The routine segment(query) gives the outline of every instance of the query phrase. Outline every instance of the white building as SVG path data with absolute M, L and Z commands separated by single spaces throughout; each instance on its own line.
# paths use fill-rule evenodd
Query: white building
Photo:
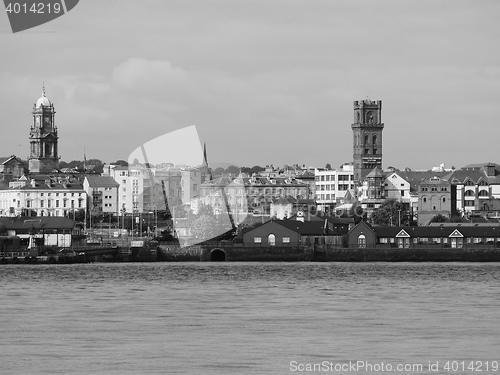
M 61 177 L 38 176 L 29 180 L 23 176 L 17 181 L 11 182 L 8 189 L 0 190 L 0 216 L 7 216 L 33 215 L 40 216 L 70 216 L 76 211 L 82 209 L 86 209 L 87 201 L 87 195 L 80 182 Z
M 325 211 L 332 208 L 341 203 L 346 194 L 350 189 L 354 189 L 354 169 L 352 164 L 343 164 L 339 170 L 335 170 L 315 169 L 315 186 L 317 207 L 319 211 Z
M 84 179 L 83 186 L 89 200 L 87 204 L 88 206 L 93 212 L 110 213 L 117 215 L 119 211 L 118 198 L 118 193 L 119 185 L 111 176 L 86 175 Z

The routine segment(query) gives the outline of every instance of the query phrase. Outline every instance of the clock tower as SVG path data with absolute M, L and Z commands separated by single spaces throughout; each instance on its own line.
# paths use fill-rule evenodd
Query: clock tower
M 33 117 L 33 122 L 30 131 L 30 142 L 29 173 L 48 173 L 58 169 L 59 162 L 58 149 L 58 139 L 57 128 L 55 125 L 55 112 L 53 104 L 47 98 L 45 92 L 45 87 L 43 87 L 42 94 L 34 106 L 32 111 Z
M 382 132 L 384 125 L 381 121 L 381 116 L 382 100 L 374 101 L 367 99 L 366 100 L 354 101 L 354 122 L 351 126 L 353 131 L 353 153 L 354 175 L 354 182 L 359 185 L 365 179 L 369 172 L 376 167 L 382 168 Z

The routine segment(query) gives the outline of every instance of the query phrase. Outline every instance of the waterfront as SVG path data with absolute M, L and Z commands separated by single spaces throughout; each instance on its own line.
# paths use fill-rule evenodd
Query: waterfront
M 0 270 L 0 297 L 2 301 L 0 331 L 1 374 L 291 374 L 290 362 L 303 363 L 365 361 L 392 363 L 423 363 L 451 360 L 464 361 L 500 361 L 500 329 L 498 322 L 500 279 L 500 263 L 307 263 L 145 263 L 42 265 L 4 265 Z

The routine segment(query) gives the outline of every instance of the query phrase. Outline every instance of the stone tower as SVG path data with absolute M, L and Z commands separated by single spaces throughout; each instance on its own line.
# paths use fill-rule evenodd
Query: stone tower
M 55 111 L 53 106 L 46 96 L 44 87 L 43 86 L 42 95 L 35 104 L 32 112 L 33 116 L 33 122 L 30 131 L 30 153 L 28 165 L 30 173 L 48 173 L 59 167 L 58 144 L 58 139 L 57 128 L 55 125 Z
M 351 127 L 353 131 L 353 153 L 354 175 L 354 180 L 356 184 L 362 183 L 370 171 L 377 167 L 382 168 L 382 132 L 384 125 L 381 121 L 381 115 L 382 101 L 373 101 L 366 99 L 367 100 L 354 101 L 354 122 Z

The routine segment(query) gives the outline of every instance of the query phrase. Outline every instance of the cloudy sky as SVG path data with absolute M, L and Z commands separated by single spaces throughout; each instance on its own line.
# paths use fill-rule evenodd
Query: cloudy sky
M 83 0 L 66 15 L 39 27 L 12 34 L 6 14 L 0 15 L 0 106 L 2 129 L 0 140 L 0 157 L 14 154 L 26 159 L 33 103 L 40 97 L 44 81 L 48 97 L 56 107 L 60 154 L 63 161 L 82 160 L 85 147 L 88 158 L 98 158 L 108 163 L 127 157 L 139 145 L 166 133 L 196 124 L 201 143 L 207 142 L 209 162 L 227 162 L 242 166 L 300 164 L 323 167 L 328 163 L 335 167 L 352 160 L 353 101 L 368 98 L 383 101 L 383 167 L 425 169 L 444 163 L 448 167 L 488 161 L 500 163 L 500 42 L 500 2 L 496 0 L 469 1 L 323 0 Z

